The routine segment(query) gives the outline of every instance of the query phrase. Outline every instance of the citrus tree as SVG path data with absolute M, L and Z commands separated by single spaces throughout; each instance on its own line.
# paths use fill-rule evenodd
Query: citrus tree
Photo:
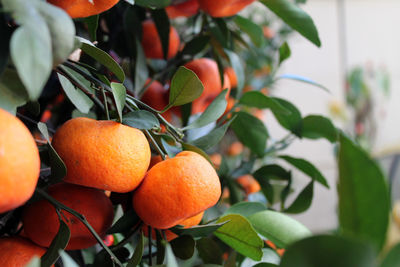
M 292 102 L 272 96 L 278 79 L 293 79 L 326 89 L 307 78 L 277 74 L 281 63 L 290 57 L 291 51 L 287 41 L 290 34 L 300 34 L 316 46 L 321 46 L 318 32 L 310 16 L 298 6 L 306 1 L 272 0 L 120 0 L 48 0 L 1 0 L 0 24 L 0 174 L 0 266 L 9 266 L 246 266 L 398 266 L 398 246 L 385 258 L 376 256 L 383 251 L 389 219 L 389 192 L 383 175 L 378 166 L 351 138 L 336 128 L 329 119 L 319 115 L 304 116 Z M 335 149 L 338 160 L 339 228 L 333 233 L 316 235 L 289 215 L 305 212 L 312 203 L 314 187 L 335 188 L 309 160 L 285 154 L 284 150 L 296 139 L 327 139 Z M 270 136 L 263 120 L 267 111 L 272 114 L 288 134 L 282 139 Z M 298 178 L 291 172 L 291 167 L 307 175 L 310 182 L 303 188 L 292 188 L 293 181 Z

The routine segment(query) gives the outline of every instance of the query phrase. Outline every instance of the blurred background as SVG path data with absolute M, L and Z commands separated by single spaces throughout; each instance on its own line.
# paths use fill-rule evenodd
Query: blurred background
M 301 110 L 303 116 L 310 114 L 321 114 L 333 119 L 335 124 L 351 135 L 356 136 L 361 145 L 381 161 L 384 171 L 394 177 L 398 159 L 395 155 L 400 151 L 400 130 L 398 117 L 400 113 L 400 37 L 396 30 L 396 25 L 400 25 L 400 1 L 396 0 L 309 0 L 302 7 L 313 19 L 319 31 L 323 47 L 318 48 L 297 34 L 291 34 L 288 43 L 292 51 L 292 56 L 282 64 L 281 74 L 293 74 L 303 76 L 327 87 L 329 92 L 307 84 L 289 80 L 279 80 L 272 93 L 277 96 L 284 96 Z M 333 229 L 337 226 L 336 165 L 333 147 L 326 141 L 297 141 L 286 150 L 292 155 L 308 159 L 320 169 L 329 181 L 330 191 L 317 184 L 312 207 L 306 212 L 296 217 L 316 233 Z M 266 121 L 272 137 L 278 139 L 286 133 L 270 114 L 266 114 Z M 299 178 L 299 190 L 305 186 L 308 180 Z M 393 195 L 395 199 L 399 193 L 394 190 Z M 294 171 L 299 177 L 303 175 Z

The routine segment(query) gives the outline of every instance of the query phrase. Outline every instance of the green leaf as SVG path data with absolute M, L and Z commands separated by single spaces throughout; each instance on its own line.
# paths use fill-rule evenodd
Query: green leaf
M 266 210 L 254 214 L 248 218 L 251 223 L 258 233 L 259 233 L 270 240 L 276 245 L 282 248 L 286 248 L 290 244 L 296 241 L 311 235 L 311 233 L 304 225 L 292 218 L 288 216 L 278 212 L 270 210 Z
M 62 259 L 63 265 L 65 267 L 79 267 L 77 263 L 75 263 L 75 262 L 65 251 L 61 251 L 59 252 Z
M 170 229 L 172 232 L 178 235 L 190 235 L 194 237 L 202 237 L 207 236 L 213 233 L 219 228 L 225 224 L 225 222 L 223 223 L 219 223 L 203 225 L 200 225 L 189 228 L 183 228 L 179 226 L 176 226 Z
M 145 129 L 149 130 L 155 128 L 160 128 L 160 124 L 158 120 L 155 115 L 148 111 L 144 110 L 136 110 L 138 111 L 133 111 L 128 113 L 124 115 L 122 122 L 123 124 L 139 129 Z
M 220 247 L 216 241 L 209 237 L 204 237 L 196 241 L 196 247 L 198 251 L 199 255 L 199 256 L 205 264 L 221 264 L 222 262 L 222 257 L 223 253 Z
M 335 127 L 332 123 L 331 120 L 325 117 L 317 115 L 309 115 L 303 119 L 303 129 L 302 136 L 306 138 L 313 139 L 324 138 L 333 143 L 337 141 L 338 135 L 337 131 Z
M 234 21 L 241 31 L 245 32 L 256 46 L 259 47 L 264 43 L 263 32 L 262 28 L 259 25 L 244 17 L 238 15 L 234 17 Z
M 313 195 L 314 181 L 311 181 L 300 193 L 295 200 L 284 212 L 287 213 L 297 214 L 305 211 L 310 207 L 312 203 Z
M 381 267 L 399 267 L 400 265 L 400 243 L 399 243 L 390 250 L 385 257 L 382 262 L 380 266 Z
M 31 21 L 31 23 L 20 27 L 15 30 L 11 38 L 10 46 L 11 58 L 18 72 L 20 78 L 28 93 L 30 100 L 36 100 L 40 95 L 51 73 L 52 65 L 51 39 L 49 30 L 44 20 L 40 18 Z
M 191 141 L 191 144 L 204 150 L 206 150 L 214 146 L 220 142 L 220 141 L 224 136 L 227 130 L 235 118 L 233 118 L 220 127 L 213 129 L 210 133 L 195 140 Z
M 107 68 L 112 72 L 113 72 L 120 82 L 123 82 L 125 79 L 125 75 L 123 70 L 121 67 L 109 54 L 102 50 L 96 47 L 89 41 L 83 38 L 79 37 L 76 38 L 81 42 L 81 47 L 82 51 L 97 61 L 102 65 Z
M 69 229 L 67 224 L 62 220 L 60 220 L 60 224 L 59 229 L 57 234 L 52 241 L 50 245 L 50 246 L 46 252 L 41 258 L 41 266 L 44 267 L 49 267 L 53 265 L 57 261 L 60 256 L 59 251 L 65 249 L 70 239 L 71 234 L 70 229 Z
M 255 213 L 266 210 L 266 208 L 262 203 L 258 202 L 249 202 L 245 201 L 247 202 L 241 202 L 237 203 L 229 208 L 225 211 L 224 215 L 233 214 L 237 214 L 241 215 L 245 217 L 248 217 Z
M 144 249 L 144 240 L 143 233 L 141 233 L 140 236 L 139 240 L 135 249 L 132 257 L 129 261 L 127 265 L 127 267 L 134 267 L 138 266 L 142 258 Z
M 339 182 L 338 186 L 339 202 L 339 219 L 341 232 L 346 235 L 355 236 L 365 240 L 372 242 L 377 249 L 381 249 L 384 244 L 389 220 L 390 204 L 389 194 L 384 175 L 375 161 L 370 158 L 367 153 L 349 139 L 344 134 L 340 134 L 339 139 L 340 143 L 338 163 L 339 165 Z
M 38 256 L 34 256 L 25 266 L 26 267 L 40 267 L 41 265 L 41 261 L 39 257 Z
M 119 116 L 119 122 L 122 122 L 122 112 L 124 108 L 126 99 L 126 89 L 124 85 L 120 83 L 118 83 L 112 82 L 111 85 L 112 91 L 116 105 L 118 114 Z
M 302 136 L 302 117 L 300 111 L 291 103 L 283 99 L 277 98 L 272 98 L 275 100 L 286 109 L 290 111 L 290 114 L 287 114 L 279 112 L 273 109 L 271 109 L 275 117 L 281 126 L 289 130 L 297 136 L 300 137 Z
M 51 176 L 53 179 L 52 183 L 56 183 L 60 181 L 67 174 L 67 170 L 66 166 L 61 158 L 51 144 L 46 124 L 40 122 L 36 125 L 41 133 L 47 141 L 47 144 L 48 154 L 50 158 Z
M 268 132 L 263 122 L 257 118 L 249 114 L 250 113 L 239 111 L 241 112 L 234 113 L 236 117 L 231 126 L 239 140 L 246 146 L 250 148 L 252 152 L 256 153 L 257 155 L 262 156 L 264 153 L 267 142 L 268 136 L 269 138 Z
M 151 11 L 152 17 L 156 27 L 158 34 L 159 35 L 162 47 L 163 57 L 165 59 L 167 59 L 169 49 L 169 45 L 170 39 L 169 41 L 170 31 L 170 25 L 169 18 L 165 10 L 166 9 L 156 9 Z
M 92 100 L 84 93 L 80 90 L 75 88 L 75 86 L 64 76 L 60 74 L 57 74 L 62 87 L 64 91 L 68 98 L 80 112 L 87 114 L 88 114 L 90 110 L 93 106 L 94 104 Z
M 72 111 L 71 117 L 73 118 L 84 117 L 94 119 L 96 120 L 97 118 L 97 116 L 95 112 L 93 111 L 91 111 L 87 114 L 81 112 L 77 109 L 76 109 Z
M 191 102 L 197 98 L 201 95 L 204 89 L 203 84 L 194 72 L 190 70 L 185 67 L 181 66 L 177 71 L 172 78 L 169 99 L 169 103 L 168 108 L 174 106 L 179 106 Z
M 145 84 L 148 77 L 149 77 L 149 73 L 146 62 L 146 58 L 142 47 L 140 42 L 136 37 L 136 53 L 135 70 L 134 83 L 134 87 L 136 92 L 139 92 Z
M 263 240 L 259 237 L 254 229 L 248 220 L 244 217 L 240 215 L 236 214 L 230 214 L 224 216 L 217 221 L 217 223 L 228 222 L 218 229 L 214 234 L 225 243 L 243 255 L 250 258 L 254 260 L 260 260 L 262 256 L 262 249 L 264 245 Z
M 39 12 L 45 20 L 51 35 L 52 48 L 53 60 L 53 65 L 56 66 L 61 63 L 65 61 L 73 51 L 75 44 L 75 40 L 74 38 L 76 33 L 74 24 L 70 16 L 62 9 L 56 6 L 42 1 L 38 1 L 37 7 Z
M 315 86 L 320 88 L 329 93 L 330 92 L 329 89 L 322 85 L 310 79 L 299 75 L 289 74 L 285 74 L 276 78 L 275 81 L 276 81 L 280 79 L 287 79 L 291 80 L 298 81 Z
M 275 264 L 262 262 L 263 263 L 259 263 L 253 266 L 254 267 L 277 267 L 279 266 Z
M 124 215 L 115 222 L 109 230 L 108 228 L 107 234 L 121 233 L 125 233 L 129 231 L 136 225 L 140 222 L 140 218 L 137 215 L 133 209 L 124 213 Z
M 199 128 L 205 126 L 215 121 L 222 116 L 226 109 L 227 104 L 226 97 L 227 90 L 223 90 L 213 101 L 201 115 L 194 122 L 187 126 L 182 129 L 185 130 L 197 128 Z
M 329 188 L 329 186 L 325 178 L 315 166 L 309 162 L 305 160 L 300 158 L 296 158 L 286 155 L 282 156 L 278 156 L 307 175 L 324 186 L 328 188 Z
M 88 31 L 91 41 L 96 41 L 97 37 L 97 31 L 99 19 L 99 15 L 94 15 L 83 19 L 86 24 L 88 28 Z
M 184 55 L 195 55 L 199 53 L 203 50 L 209 45 L 210 37 L 207 35 L 199 35 L 194 38 L 187 43 L 185 45 L 181 53 Z
M 228 57 L 232 67 L 234 69 L 237 79 L 237 94 L 235 95 L 239 96 L 241 93 L 242 89 L 244 85 L 245 79 L 244 72 L 244 68 L 238 55 L 234 52 L 227 49 L 224 49 L 224 51 Z
M 291 56 L 291 51 L 289 46 L 287 42 L 285 42 L 280 46 L 279 51 L 279 64 L 280 64 Z
M 183 235 L 179 237 L 174 239 L 170 242 L 173 251 L 176 256 L 177 257 L 183 260 L 185 260 L 189 259 L 193 256 L 195 249 L 195 241 L 192 236 L 188 235 Z
M 23 85 L 20 80 L 18 75 L 16 71 L 9 68 L 6 68 L 0 78 L 0 108 L 1 108 L 15 115 L 17 107 L 24 105 L 29 99 L 29 97 Z
M 259 0 L 261 2 L 279 17 L 292 28 L 298 32 L 314 44 L 319 47 L 321 46 L 321 42 L 319 38 L 318 32 L 311 17 L 305 12 L 293 3 L 287 0 Z
M 179 267 L 179 266 L 173 252 L 170 244 L 168 242 L 166 245 L 166 267 Z
M 135 4 L 139 6 L 155 9 L 156 8 L 163 8 L 171 4 L 171 0 L 135 0 Z
M 278 114 L 280 113 L 286 115 L 290 115 L 291 111 L 284 106 L 280 104 L 280 102 L 271 97 L 267 96 L 262 93 L 258 91 L 250 91 L 246 93 L 239 99 L 239 103 L 245 105 L 249 107 L 253 107 L 261 109 L 265 109 L 268 108 L 272 110 L 273 112 Z
M 288 247 L 284 254 L 279 266 L 284 267 L 291 267 L 295 266 L 308 267 L 353 267 L 358 266 L 367 267 L 371 267 L 375 266 L 375 253 L 372 247 L 359 241 L 352 240 L 337 236 L 319 235 L 300 240 Z

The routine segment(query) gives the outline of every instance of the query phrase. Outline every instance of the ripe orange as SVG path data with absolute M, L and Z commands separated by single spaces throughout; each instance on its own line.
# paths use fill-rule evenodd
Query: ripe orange
M 190 17 L 198 13 L 199 9 L 199 4 L 197 0 L 189 0 L 187 1 L 182 3 L 171 5 L 165 8 L 169 18 L 174 19 L 172 18 L 183 17 Z
M 264 37 L 268 38 L 266 39 L 270 39 L 274 38 L 275 34 L 275 33 L 271 28 L 267 26 L 263 26 L 262 28 Z
M 38 180 L 40 171 L 40 159 L 38 149 L 32 136 L 28 129 L 19 119 L 2 109 L 0 109 L 0 213 L 11 210 L 23 204 L 32 196 Z
M 73 18 L 80 18 L 87 17 L 99 14 L 111 8 L 116 4 L 117 4 L 119 0 L 93 0 L 92 2 L 88 0 L 48 0 L 48 2 L 59 7 L 63 9 Z
M 252 175 L 244 175 L 239 177 L 236 180 L 239 185 L 245 190 L 246 195 L 248 195 L 252 193 L 255 193 L 261 190 L 261 188 L 259 184 Z
M 145 20 L 142 24 L 142 39 L 141 43 L 145 54 L 147 58 L 158 59 L 164 59 L 161 41 L 155 24 L 152 20 Z M 177 53 L 179 49 L 180 43 L 179 36 L 175 28 L 174 29 L 171 25 L 169 35 L 169 45 L 167 58 L 169 59 L 174 57 Z
M 221 187 L 218 175 L 210 163 L 200 155 L 194 152 L 188 151 L 184 151 L 177 154 L 174 158 L 170 158 L 158 163 L 148 171 L 145 178 L 133 195 L 133 206 L 136 212 L 145 224 L 157 229 L 167 229 L 179 223 L 183 220 L 199 213 L 216 204 L 221 194 Z
M 221 80 L 217 64 L 214 60 L 206 58 L 199 58 L 201 59 L 196 59 L 189 62 L 184 65 L 187 68 L 193 71 L 198 77 L 201 81 L 204 87 L 202 95 L 198 98 L 192 102 L 192 113 L 195 114 L 204 111 L 208 106 L 222 90 L 228 88 L 230 91 L 230 85 L 229 78 L 225 75 L 224 81 L 224 85 L 221 87 Z M 227 95 L 228 98 L 229 91 Z
M 225 17 L 232 16 L 236 14 L 247 6 L 255 1 L 256 0 L 198 0 L 200 5 L 200 8 L 210 15 L 214 17 Z
M 81 214 L 84 215 L 90 224 L 100 236 L 104 237 L 106 232 L 111 225 L 114 215 L 112 204 L 108 197 L 101 190 L 65 183 L 61 183 L 50 187 L 48 192 L 50 196 Z M 46 200 L 40 200 L 26 207 L 23 213 L 23 222 L 25 234 L 35 243 L 48 248 L 59 229 L 59 218 L 54 207 Z M 66 249 L 71 250 L 88 248 L 96 244 L 96 240 L 82 222 L 78 218 L 67 212 L 62 210 L 62 219 L 66 218 L 66 222 L 71 232 L 71 238 Z
M 219 169 L 220 165 L 222 161 L 222 157 L 221 154 L 217 153 L 213 153 L 215 154 L 210 155 L 210 159 L 211 161 L 214 165 L 216 169 Z
M 229 147 L 227 153 L 230 156 L 236 156 L 242 153 L 243 151 L 243 144 L 237 141 L 233 142 Z
M 168 90 L 163 87 L 162 84 L 157 81 L 153 81 L 146 90 L 141 98 L 142 101 L 157 110 L 161 110 L 163 109 L 168 105 L 169 101 L 169 94 Z M 169 110 L 162 114 L 162 115 L 167 121 L 171 121 L 172 119 L 172 112 Z M 146 81 L 146 85 L 150 82 L 150 78 Z
M 237 81 L 237 77 L 235 72 L 233 68 L 231 67 L 226 67 L 224 70 L 224 75 L 225 73 L 228 77 L 232 88 L 238 87 L 237 86 L 238 82 Z
M 183 228 L 189 228 L 199 224 L 201 221 L 204 214 L 204 212 L 202 212 L 194 216 L 188 218 L 178 223 L 178 225 L 181 225 L 185 227 Z M 167 241 L 170 241 L 178 237 L 179 236 L 169 230 L 167 230 L 166 229 L 165 234 Z M 148 235 L 148 225 L 144 225 L 142 228 L 142 230 L 145 236 L 147 237 Z M 156 234 L 154 229 L 152 229 L 152 239 L 156 239 Z
M 52 144 L 67 166 L 67 174 L 65 181 L 76 184 L 122 193 L 131 191 L 139 185 L 148 169 L 151 153 L 148 141 L 141 131 L 121 124 L 113 121 L 98 121 L 87 118 L 75 118 L 68 121 L 60 127 L 54 135 Z
M 20 237 L 8 237 L 6 238 L 0 238 L 0 266 L 5 267 L 23 267 L 27 265 L 35 256 L 40 257 L 46 252 L 46 249 L 40 247 L 28 240 Z

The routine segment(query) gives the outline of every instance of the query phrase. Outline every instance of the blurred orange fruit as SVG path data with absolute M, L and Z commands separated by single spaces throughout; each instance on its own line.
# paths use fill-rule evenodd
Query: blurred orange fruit
M 189 0 L 182 3 L 176 4 L 171 5 L 165 8 L 169 18 L 174 19 L 172 18 L 183 17 L 190 17 L 198 13 L 199 9 L 199 4 L 197 0 Z
M 243 144 L 238 141 L 234 141 L 229 147 L 227 151 L 227 154 L 230 156 L 236 156 L 242 153 L 244 148 Z
M 35 189 L 39 177 L 40 169 L 40 159 L 38 150 L 35 141 L 27 127 L 17 118 L 3 109 L 0 109 L 0 213 L 6 212 L 24 204 L 32 195 Z
M 258 182 L 252 175 L 245 175 L 238 177 L 236 180 L 239 185 L 245 190 L 246 195 L 247 195 L 258 192 L 261 190 L 260 184 Z
M 211 161 L 214 165 L 217 170 L 219 168 L 222 161 L 222 157 L 221 154 L 217 153 L 213 153 L 215 154 L 210 155 L 210 159 Z
M 256 0 L 198 0 L 200 5 L 200 8 L 213 17 L 225 17 L 232 16 L 236 14 L 247 6 L 254 2 Z
M 59 7 L 63 9 L 73 18 L 80 18 L 87 17 L 99 14 L 111 8 L 120 1 L 118 0 L 96 0 L 92 1 L 86 0 L 48 0 L 48 2 Z
M 164 87 L 160 82 L 156 81 L 152 81 L 148 78 L 145 85 L 151 84 L 148 87 L 145 91 L 141 98 L 142 101 L 153 108 L 160 111 L 162 110 L 168 105 L 169 101 L 169 91 L 166 89 Z M 167 121 L 171 121 L 172 119 L 172 114 L 171 110 L 167 110 L 167 111 L 162 114 L 162 115 Z
M 231 87 L 233 88 L 237 87 L 237 77 L 235 72 L 233 68 L 231 67 L 226 67 L 224 70 L 224 72 L 228 77 L 230 81 Z
M 5 267 L 23 267 L 27 265 L 35 256 L 40 257 L 46 252 L 46 248 L 40 247 L 28 240 L 20 237 L 6 237 L 4 238 L 0 238 L 0 266 Z

